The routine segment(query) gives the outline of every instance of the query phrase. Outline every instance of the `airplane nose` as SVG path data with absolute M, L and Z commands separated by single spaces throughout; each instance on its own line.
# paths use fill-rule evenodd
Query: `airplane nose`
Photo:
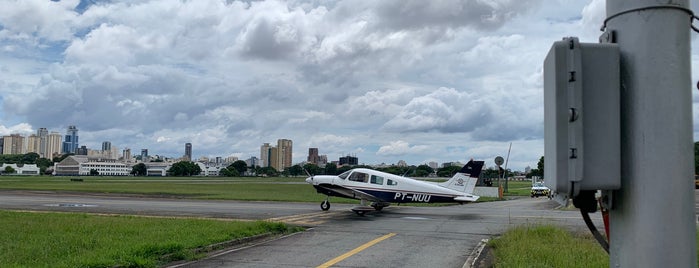
M 313 177 L 307 177 L 305 181 L 310 184 L 314 183 L 313 182 Z

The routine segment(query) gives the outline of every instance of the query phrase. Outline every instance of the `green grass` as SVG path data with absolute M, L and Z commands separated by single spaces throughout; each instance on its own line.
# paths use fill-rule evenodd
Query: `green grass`
M 520 226 L 509 230 L 500 237 L 490 241 L 488 245 L 492 248 L 495 259 L 494 267 L 609 267 L 608 255 L 594 239 L 590 234 L 574 234 L 560 227 L 548 226 Z
M 0 262 L 2 267 L 153 267 L 172 261 L 194 259 L 203 256 L 194 249 L 221 242 L 267 233 L 280 234 L 297 231 L 301 229 L 288 227 L 282 223 L 259 221 L 240 222 L 236 221 L 220 221 L 200 219 L 182 219 L 148 218 L 129 216 L 101 216 L 82 214 L 56 213 L 35 213 L 0 211 Z
M 0 189 L 17 190 L 73 191 L 78 192 L 108 193 L 117 194 L 141 194 L 145 195 L 178 197 L 200 199 L 243 200 L 250 201 L 320 202 L 324 200 L 324 196 L 316 193 L 314 188 L 303 182 L 303 178 L 234 178 L 212 177 L 166 177 L 162 178 L 142 177 L 78 177 L 84 180 L 80 182 L 70 181 L 72 177 L 24 176 L 0 176 Z

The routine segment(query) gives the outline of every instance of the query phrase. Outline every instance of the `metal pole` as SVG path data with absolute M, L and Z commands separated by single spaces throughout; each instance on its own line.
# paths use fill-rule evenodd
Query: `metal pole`
M 614 31 L 621 55 L 621 189 L 613 192 L 610 214 L 610 267 L 697 267 L 695 208 L 694 189 L 691 182 L 693 175 L 692 111 L 690 51 L 690 17 L 688 0 L 659 1 L 655 0 L 608 0 L 606 7 L 608 20 L 606 24 L 607 32 Z

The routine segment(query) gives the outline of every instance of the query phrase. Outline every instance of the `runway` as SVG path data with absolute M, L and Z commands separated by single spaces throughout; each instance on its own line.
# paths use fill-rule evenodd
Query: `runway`
M 360 217 L 349 210 L 354 205 L 333 203 L 331 210 L 321 211 L 318 204 L 300 203 L 217 201 L 153 198 L 130 196 L 64 194 L 48 192 L 10 191 L 0 191 L 0 209 L 38 211 L 52 211 L 175 217 L 195 217 L 231 220 L 274 220 L 311 228 L 305 232 L 184 265 L 181 267 L 329 267 L 324 265 L 352 267 L 462 267 L 468 256 L 481 240 L 501 233 L 512 226 L 539 223 L 560 225 L 585 231 L 584 224 L 577 211 L 557 210 L 555 202 L 542 198 L 523 198 L 515 200 L 439 207 L 422 207 L 390 206 L 379 212 L 372 212 Z M 601 224 L 601 216 L 597 213 L 592 215 L 597 224 Z

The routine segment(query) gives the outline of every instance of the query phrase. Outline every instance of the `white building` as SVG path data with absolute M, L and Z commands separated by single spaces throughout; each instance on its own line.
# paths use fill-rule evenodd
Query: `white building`
M 129 176 L 131 169 L 121 162 L 112 159 L 96 158 L 92 158 L 82 155 L 74 155 L 66 158 L 62 161 L 54 164 L 54 171 L 53 175 L 58 176 L 84 176 L 91 175 L 91 170 L 96 170 L 101 176 Z
M 4 173 L 5 170 L 8 166 L 15 170 L 15 173 L 6 175 L 40 175 L 40 168 L 35 164 L 24 164 L 24 165 L 20 167 L 16 164 L 4 164 L 0 165 L 0 172 Z

